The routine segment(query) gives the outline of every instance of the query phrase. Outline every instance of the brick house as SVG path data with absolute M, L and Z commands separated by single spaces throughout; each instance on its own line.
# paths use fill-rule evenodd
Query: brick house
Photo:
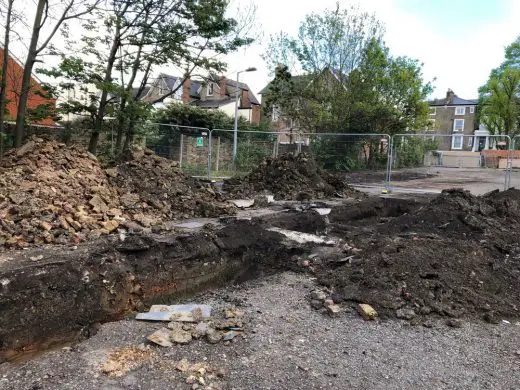
M 235 111 L 236 92 L 239 88 L 239 98 L 238 115 L 251 123 L 257 124 L 260 123 L 260 104 L 246 83 L 239 83 L 237 88 L 236 81 L 229 79 L 224 76 L 218 76 L 211 73 L 206 81 L 197 81 L 188 79 L 183 82 L 181 78 L 164 74 L 160 74 L 152 83 L 142 100 L 150 102 L 154 101 L 162 96 L 175 90 L 177 91 L 168 98 L 164 99 L 161 103 L 155 104 L 155 107 L 162 107 L 171 102 L 179 102 L 185 104 L 190 104 L 205 109 L 217 109 L 223 111 L 230 116 L 234 118 Z
M 215 74 L 210 74 L 208 78 L 201 86 L 199 93 L 198 100 L 193 101 L 192 104 L 205 109 L 218 109 L 225 112 L 229 116 L 234 117 L 235 112 L 236 93 L 239 89 L 238 116 L 245 119 L 249 122 L 255 124 L 260 124 L 261 114 L 261 107 L 260 103 L 252 92 L 247 84 L 243 83 L 238 83 L 234 80 L 229 79 L 224 76 L 219 76 Z
M 456 151 L 480 151 L 488 146 L 486 134 L 480 134 L 478 128 L 476 117 L 477 100 L 473 99 L 468 100 L 458 97 L 450 88 L 446 94 L 445 98 L 432 100 L 428 102 L 430 110 L 429 116 L 431 123 L 427 131 L 437 134 L 448 135 L 445 137 L 437 137 L 439 144 L 439 150 L 447 151 L 451 150 Z
M 146 88 L 141 99 L 142 101 L 152 102 L 171 92 L 175 91 L 172 95 L 162 100 L 157 106 L 159 107 L 170 102 L 180 102 L 186 104 L 188 104 L 199 98 L 200 84 L 189 79 L 183 81 L 183 78 L 162 73 L 157 78 L 153 80 L 149 87 Z
M 7 72 L 6 98 L 7 100 L 6 108 L 7 112 L 6 117 L 6 121 L 16 121 L 16 117 L 18 106 L 18 101 L 21 90 L 23 73 L 23 67 L 19 61 L 14 57 L 11 54 L 8 59 Z M 46 97 L 46 93 L 40 81 L 36 76 L 31 76 L 31 86 L 28 97 L 27 106 L 27 110 L 34 110 L 41 106 L 48 106 L 51 110 L 55 109 L 56 103 L 55 99 Z M 55 121 L 51 118 L 46 118 L 31 122 L 33 124 L 48 126 L 55 126 Z M 0 62 L 3 62 L 4 54 L 4 49 L 0 46 Z
M 263 117 L 262 119 L 268 122 L 271 129 L 280 133 L 279 137 L 279 143 L 284 144 L 291 144 L 297 142 L 298 138 L 294 135 L 301 131 L 305 133 L 310 133 L 319 132 L 319 129 L 310 129 L 301 127 L 298 120 L 284 115 L 279 108 L 273 107 L 270 113 L 262 113 Z M 340 76 L 340 72 L 326 66 L 316 77 L 308 74 L 291 76 L 291 80 L 296 90 L 304 90 L 310 87 L 315 83 L 319 86 L 331 89 L 335 87 L 346 88 L 342 83 Z M 269 103 L 270 83 L 259 92 L 261 96 L 262 107 L 264 107 Z M 297 105 L 301 111 L 305 111 L 307 101 L 298 98 Z M 305 137 L 301 142 L 308 145 L 309 139 Z

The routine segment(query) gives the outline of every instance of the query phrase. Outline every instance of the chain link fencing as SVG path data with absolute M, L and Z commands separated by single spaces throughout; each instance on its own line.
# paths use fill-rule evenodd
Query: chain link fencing
M 215 178 L 228 177 L 238 175 L 245 175 L 261 163 L 264 158 L 269 157 L 275 158 L 280 154 L 297 150 L 296 144 L 287 144 L 280 143 L 280 139 L 286 136 L 286 133 L 280 132 L 250 131 L 237 130 L 237 140 L 235 161 L 233 161 L 233 146 L 234 130 L 222 129 L 213 129 L 210 134 L 211 151 L 209 165 L 211 168 L 211 177 Z
M 145 146 L 153 151 L 158 155 L 178 162 L 179 166 L 188 173 L 194 176 L 209 177 L 209 171 L 208 171 L 211 152 L 210 137 L 210 132 L 208 128 L 170 124 L 156 123 L 147 123 L 143 133 L 146 134 L 144 138 Z
M 392 137 L 392 151 L 389 161 L 389 184 L 390 190 L 394 190 L 394 186 L 399 180 L 399 187 L 408 189 L 409 191 L 430 189 L 439 192 L 443 189 L 455 187 L 469 189 L 476 193 L 483 193 L 496 188 L 508 189 L 510 177 L 510 150 L 511 140 L 509 136 L 491 135 L 483 137 L 471 135 L 457 134 L 451 135 L 426 133 L 428 134 L 397 134 Z M 400 180 L 406 177 L 411 180 Z

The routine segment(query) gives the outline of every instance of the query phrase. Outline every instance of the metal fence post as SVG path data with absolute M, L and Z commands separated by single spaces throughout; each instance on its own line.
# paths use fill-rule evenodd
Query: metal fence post
M 389 135 L 385 135 L 387 138 L 387 160 L 385 176 L 385 186 L 387 191 L 391 192 L 391 183 L 390 178 L 391 174 L 392 154 L 392 137 Z
M 182 168 L 183 158 L 183 149 L 184 144 L 183 135 L 181 132 L 180 139 L 180 144 L 179 161 L 179 167 Z
M 207 129 L 209 134 L 208 137 L 209 142 L 208 151 L 208 170 L 207 174 L 208 180 L 211 180 L 212 162 L 212 130 Z

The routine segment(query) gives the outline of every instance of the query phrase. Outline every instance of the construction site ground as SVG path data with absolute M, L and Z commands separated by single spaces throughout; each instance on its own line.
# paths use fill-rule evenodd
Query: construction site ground
M 175 164 L 138 149 L 130 162 L 105 170 L 94 157 L 61 144 L 36 141 L 10 155 L 3 164 L 1 192 L 0 315 L 0 389 L 189 389 L 193 390 L 306 389 L 520 389 L 520 190 L 499 191 L 505 173 L 491 170 L 414 170 L 395 172 L 395 192 L 381 196 L 382 173 L 356 173 L 345 176 L 323 173 L 308 155 L 288 155 L 264 161 L 248 176 L 223 182 L 224 193 L 185 175 Z M 181 321 L 173 308 L 152 309 L 154 305 L 203 304 L 211 306 L 211 318 L 198 307 L 187 324 Z M 137 321 L 136 312 L 146 317 L 163 316 L 164 322 Z M 352 185 L 378 195 L 373 197 L 353 189 Z
M 392 188 L 394 193 L 400 194 L 440 193 L 442 190 L 455 187 L 467 189 L 476 195 L 482 195 L 497 188 L 504 189 L 506 171 L 502 169 L 482 168 L 456 168 L 434 167 L 423 167 L 397 170 L 392 172 Z M 351 185 L 360 190 L 375 195 L 381 193 L 381 189 L 385 184 L 385 171 L 371 172 L 363 171 L 349 174 L 347 176 Z M 511 176 L 511 180 L 510 187 L 520 188 L 520 171 L 513 169 Z
M 220 384 L 222 389 L 382 389 L 514 389 L 520 387 L 519 325 L 502 323 L 495 325 L 480 322 L 468 323 L 462 328 L 449 328 L 441 322 L 430 327 L 411 326 L 405 321 L 366 322 L 357 313 L 347 313 L 333 319 L 310 308 L 307 296 L 315 284 L 315 280 L 307 275 L 288 272 L 249 282 L 243 285 L 221 289 L 197 298 L 197 302 L 209 303 L 219 307 L 231 303 L 242 308 L 249 314 L 250 320 L 246 336 L 228 345 L 210 345 L 205 340 L 168 348 L 146 345 L 145 337 L 160 325 L 130 319 L 102 325 L 97 334 L 89 339 L 70 348 L 59 348 L 20 364 L 7 363 L 0 366 L 0 388 L 7 390 L 35 389 L 106 390 L 140 389 L 153 390 L 176 389 L 190 389 L 185 376 L 174 368 L 178 361 L 186 358 L 191 362 L 205 362 L 222 370 L 223 374 Z M 152 357 L 137 368 L 118 378 L 110 378 L 99 370 L 112 350 L 141 347 L 152 351 Z

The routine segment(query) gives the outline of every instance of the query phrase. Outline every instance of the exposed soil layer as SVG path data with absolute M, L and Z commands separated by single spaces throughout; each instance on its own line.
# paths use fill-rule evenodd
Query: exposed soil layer
M 363 250 L 339 268 L 316 264 L 320 282 L 332 288 L 347 301 L 372 304 L 381 315 L 419 321 L 425 316 L 432 315 L 452 317 L 480 317 L 493 323 L 498 318 L 520 318 L 520 251 L 519 247 L 520 209 L 520 191 L 514 190 L 477 197 L 461 190 L 449 190 L 424 205 L 402 205 L 393 211 L 387 208 L 371 207 L 369 203 L 359 204 L 350 211 L 340 209 L 332 212 L 330 220 L 348 225 L 348 215 L 354 225 L 362 226 L 364 220 L 371 228 L 360 234 L 349 234 L 350 243 Z M 381 214 L 386 215 L 382 223 L 373 223 Z
M 0 360 L 11 359 L 48 347 L 53 344 L 90 334 L 97 324 L 122 318 L 126 314 L 152 303 L 171 303 L 173 299 L 186 296 L 212 287 L 234 283 L 294 267 L 291 263 L 293 256 L 301 253 L 302 249 L 285 245 L 280 234 L 264 230 L 259 225 L 244 221 L 237 221 L 216 232 L 208 231 L 187 235 L 152 237 L 135 235 L 129 236 L 123 241 L 112 236 L 94 243 L 81 245 L 76 249 L 63 250 L 51 249 L 4 253 L 0 258 L 0 305 L 2 312 L 0 319 Z
M 296 154 L 288 153 L 275 158 L 267 158 L 255 169 L 244 177 L 232 178 L 224 181 L 223 190 L 231 196 L 236 197 L 249 197 L 262 193 L 272 194 L 278 200 L 301 200 L 318 199 L 336 196 L 343 197 L 353 197 L 362 198 L 364 195 L 348 186 L 343 177 L 323 172 L 318 168 L 314 159 L 304 153 Z

